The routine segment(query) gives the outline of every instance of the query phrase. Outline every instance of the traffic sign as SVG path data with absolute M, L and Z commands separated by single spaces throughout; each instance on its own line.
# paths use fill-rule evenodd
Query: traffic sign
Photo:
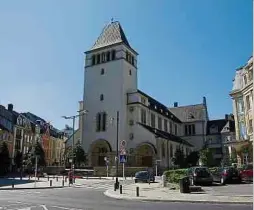
M 125 155 L 120 155 L 120 163 L 126 163 L 127 161 L 127 156 Z
M 120 155 L 126 155 L 126 150 L 125 149 L 121 149 L 120 151 Z

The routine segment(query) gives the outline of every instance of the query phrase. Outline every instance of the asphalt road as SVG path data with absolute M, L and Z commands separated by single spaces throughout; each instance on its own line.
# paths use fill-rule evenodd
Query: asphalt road
M 131 210 L 152 210 L 157 209 L 164 210 L 168 209 L 177 210 L 204 210 L 202 209 L 211 210 L 250 210 L 254 207 L 252 205 L 248 205 L 204 204 L 179 203 L 153 202 L 131 201 L 117 200 L 106 197 L 103 193 L 104 190 L 100 189 L 72 188 L 65 188 L 63 189 L 55 189 L 33 190 L 0 191 L 0 210 L 82 210 Z

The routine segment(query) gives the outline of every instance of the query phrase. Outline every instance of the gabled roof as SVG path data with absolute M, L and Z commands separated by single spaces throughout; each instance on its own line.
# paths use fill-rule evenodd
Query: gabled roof
M 211 120 L 207 122 L 207 135 L 220 134 L 220 133 L 233 132 L 235 131 L 235 125 L 233 120 L 221 119 L 217 119 L 219 120 Z M 213 127 L 218 129 L 218 132 L 216 133 L 210 133 L 210 129 L 213 128 Z
M 201 121 L 206 120 L 207 116 L 207 110 L 206 105 L 202 104 L 197 104 L 193 105 L 183 106 L 174 107 L 170 107 L 169 110 L 174 114 L 183 122 L 188 122 Z
M 182 144 L 192 147 L 194 146 L 185 140 L 179 137 L 169 133 L 152 127 L 141 123 L 137 123 L 142 126 L 150 132 L 159 137 L 166 139 L 170 141 L 176 142 L 180 144 Z
M 92 50 L 98 49 L 104 47 L 119 43 L 123 43 L 130 48 L 132 48 L 131 47 L 120 24 L 118 21 L 114 21 L 116 22 L 112 22 L 104 27 L 100 35 L 91 49 Z

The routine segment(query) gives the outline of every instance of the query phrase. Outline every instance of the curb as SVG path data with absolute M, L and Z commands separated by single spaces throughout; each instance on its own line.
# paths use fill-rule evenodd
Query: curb
M 119 197 L 116 195 L 112 195 L 114 194 L 109 193 L 109 190 L 106 190 L 104 193 L 105 196 L 119 200 L 124 200 L 141 201 L 158 202 L 171 202 L 178 203 L 182 202 L 187 203 L 194 203 L 217 204 L 233 204 L 237 205 L 246 204 L 246 205 L 253 204 L 253 201 L 246 202 L 236 201 L 238 202 L 222 201 L 211 201 L 193 200 L 173 200 L 175 199 L 169 200 L 151 199 L 138 198 L 128 197 Z
M 0 191 L 5 190 L 29 190 L 44 189 L 50 189 L 65 188 L 62 186 L 58 186 L 54 187 L 41 187 L 31 188 L 27 187 L 17 188 L 1 188 L 0 186 Z M 65 187 L 67 187 L 66 185 Z

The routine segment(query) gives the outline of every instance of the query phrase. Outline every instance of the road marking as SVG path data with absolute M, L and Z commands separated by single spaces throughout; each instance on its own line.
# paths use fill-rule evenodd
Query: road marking
M 40 205 L 44 210 L 48 210 L 48 208 L 44 205 Z
M 50 206 L 52 207 L 66 210 L 82 210 L 84 209 L 71 208 L 64 207 L 58 206 Z

